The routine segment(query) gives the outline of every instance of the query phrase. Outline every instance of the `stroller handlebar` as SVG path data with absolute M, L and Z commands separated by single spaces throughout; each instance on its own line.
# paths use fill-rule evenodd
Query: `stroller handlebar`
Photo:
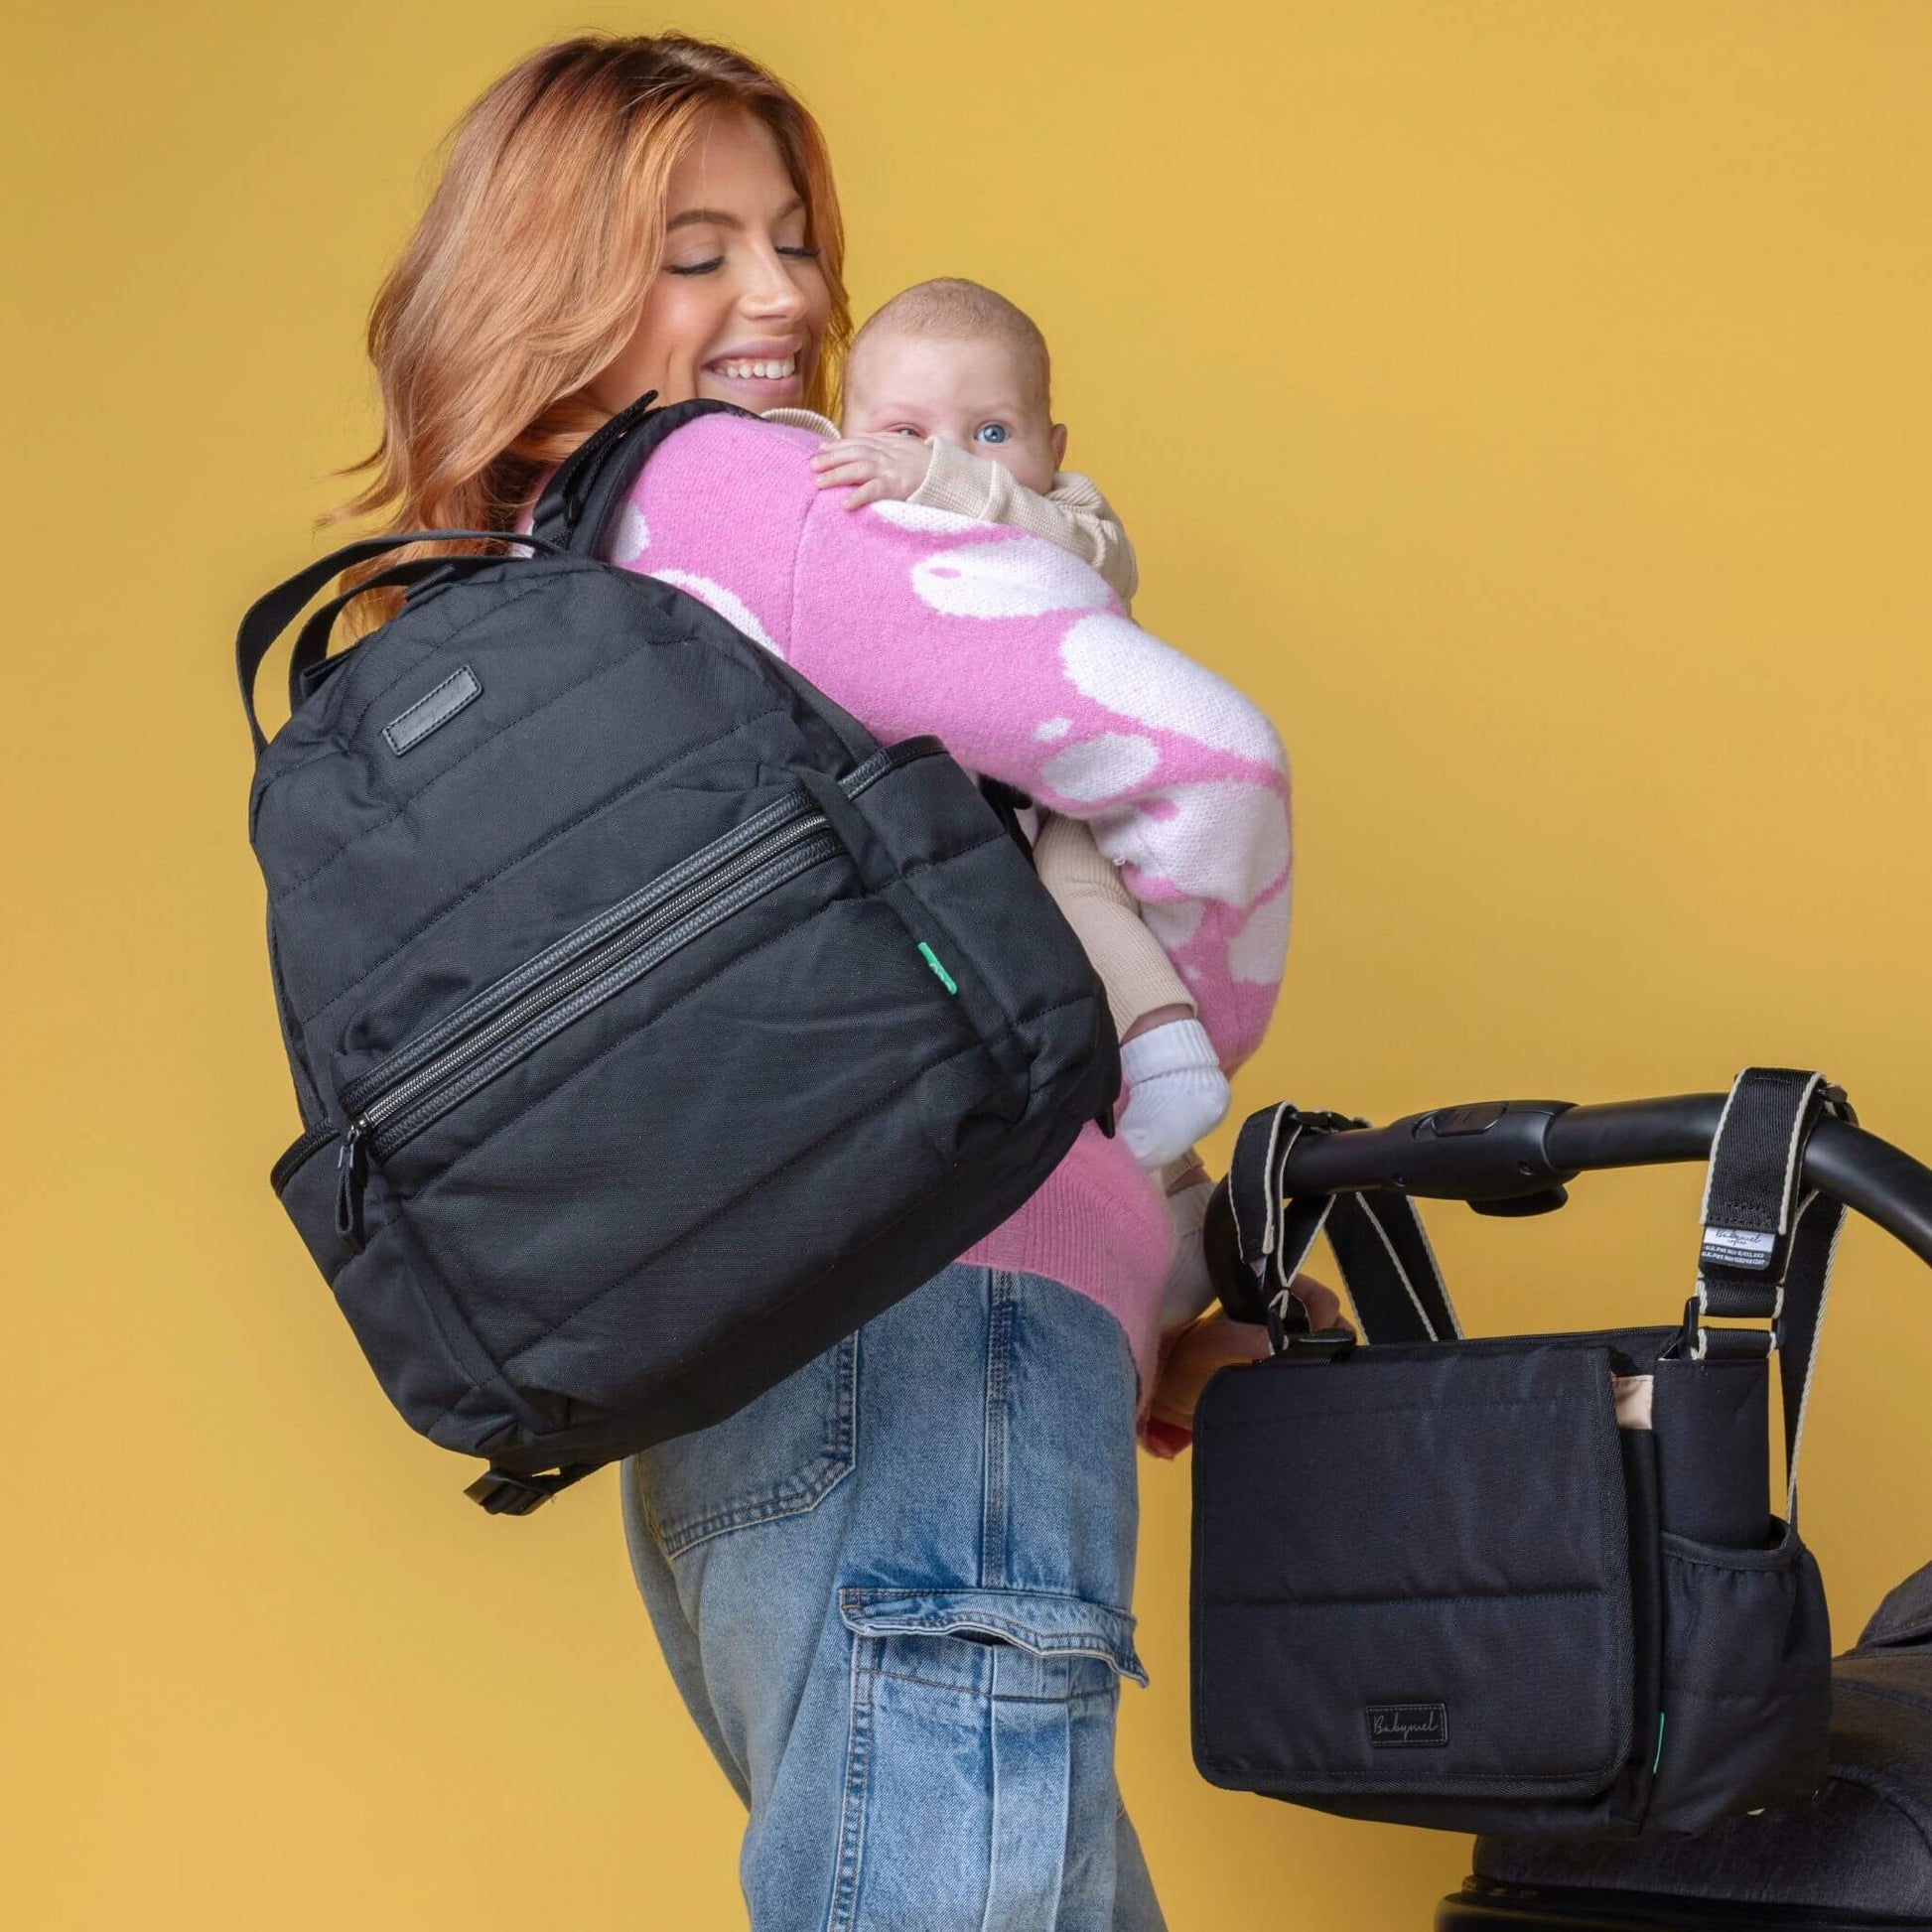
M 1551 1101 L 1488 1102 L 1413 1115 L 1379 1128 L 1363 1127 L 1306 1136 L 1289 1153 L 1285 1178 L 1289 1193 L 1328 1193 L 1390 1187 L 1420 1198 L 1459 1199 L 1491 1212 L 1533 1212 L 1562 1203 L 1564 1183 L 1583 1172 L 1707 1160 L 1723 1113 L 1725 1094 L 1705 1093 L 1583 1106 Z M 1932 1265 L 1932 1171 L 1880 1138 L 1846 1122 L 1826 1117 L 1818 1122 L 1805 1144 L 1803 1182 L 1863 1214 Z

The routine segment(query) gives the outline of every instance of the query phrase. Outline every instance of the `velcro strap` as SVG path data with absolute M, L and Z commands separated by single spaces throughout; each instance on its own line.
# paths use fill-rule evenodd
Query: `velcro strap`
M 1734 1079 L 1714 1140 L 1701 1209 L 1700 1279 L 1704 1283 L 1706 1311 L 1721 1316 L 1767 1317 L 1775 1311 L 1788 1265 L 1804 1139 L 1831 1091 L 1819 1073 L 1787 1068 L 1746 1067 Z

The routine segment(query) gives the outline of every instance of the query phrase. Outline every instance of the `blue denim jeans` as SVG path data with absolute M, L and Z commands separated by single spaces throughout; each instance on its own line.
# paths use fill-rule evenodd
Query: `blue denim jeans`
M 749 1813 L 739 1871 L 755 1932 L 1159 1932 L 1163 1919 L 1112 1770 L 1120 1678 L 1145 1683 L 1129 1616 L 1137 1521 L 1132 1355 L 1115 1318 L 1088 1299 L 1039 1276 L 956 1263 L 727 1421 L 628 1458 L 623 1469 L 624 1524 L 636 1578 L 678 1690 Z

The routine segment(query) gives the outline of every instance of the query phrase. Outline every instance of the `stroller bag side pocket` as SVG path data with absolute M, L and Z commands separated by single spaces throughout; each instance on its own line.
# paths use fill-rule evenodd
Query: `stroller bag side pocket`
M 1735 1549 L 1700 1543 L 1666 1531 L 1662 1540 L 1664 1655 L 1662 1727 L 1646 1831 L 1661 1834 L 1703 1832 L 1732 1812 L 1797 1803 L 1824 1781 L 1831 1711 L 1829 1618 L 1822 1582 L 1814 1559 L 1790 1526 L 1773 1519 L 1770 1547 Z

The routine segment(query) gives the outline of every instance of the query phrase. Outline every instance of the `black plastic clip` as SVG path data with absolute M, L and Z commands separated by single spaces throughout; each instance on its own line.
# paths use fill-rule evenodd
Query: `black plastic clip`
M 1350 1327 L 1336 1327 L 1289 1334 L 1284 1347 L 1277 1352 L 1291 1360 L 1338 1362 L 1346 1358 L 1358 1344 L 1358 1337 Z
M 1289 1289 L 1280 1289 L 1266 1302 L 1264 1317 L 1272 1352 L 1277 1355 L 1284 1353 L 1292 1341 L 1311 1333 L 1307 1310 Z
M 520 1516 L 529 1514 L 549 1499 L 552 1492 L 535 1481 L 492 1468 L 466 1487 L 465 1493 L 488 1513 Z
M 1273 1355 L 1305 1360 L 1341 1361 L 1357 1346 L 1358 1337 L 1352 1328 L 1345 1326 L 1311 1330 L 1307 1309 L 1290 1290 L 1279 1290 L 1269 1301 L 1265 1317 Z
M 1702 1323 L 1704 1305 L 1701 1295 L 1693 1294 L 1686 1302 L 1683 1319 L 1679 1335 L 1674 1347 L 1681 1360 L 1702 1361 L 1705 1350 L 1705 1333 Z
M 521 1516 L 529 1514 L 560 1491 L 577 1482 L 601 1465 L 592 1462 L 564 1466 L 555 1473 L 525 1476 L 493 1467 L 466 1487 L 465 1493 L 488 1513 Z

